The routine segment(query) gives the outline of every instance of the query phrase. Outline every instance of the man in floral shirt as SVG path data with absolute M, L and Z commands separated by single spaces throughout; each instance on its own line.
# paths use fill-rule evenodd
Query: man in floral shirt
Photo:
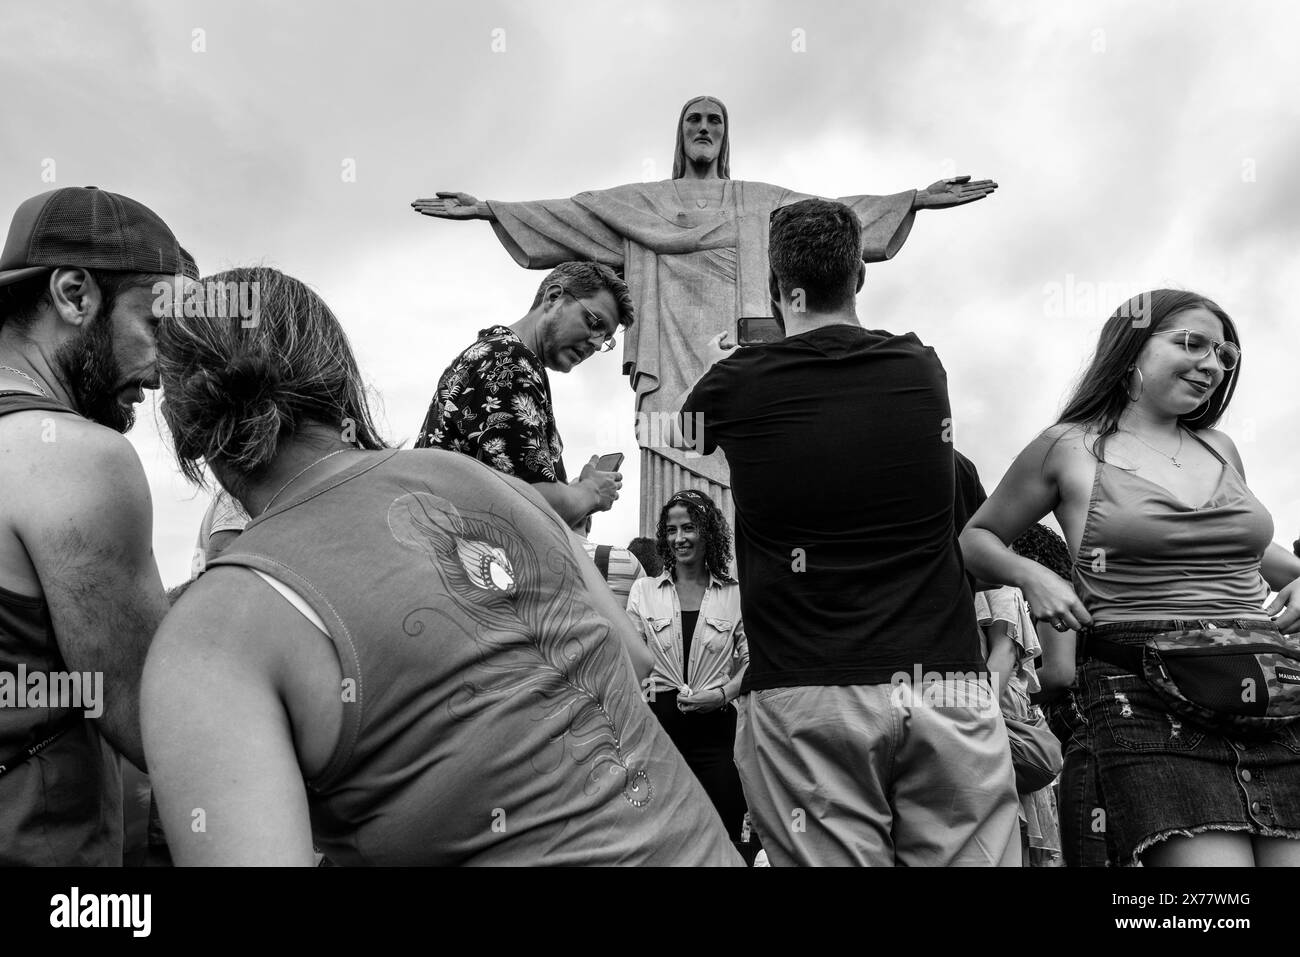
M 529 313 L 511 326 L 492 326 L 479 332 L 477 341 L 464 350 L 443 373 L 415 447 L 437 448 L 466 453 L 504 473 L 532 484 L 568 524 L 576 523 L 594 511 L 608 509 L 617 498 L 622 475 L 595 470 L 596 456 L 584 467 L 578 480 L 570 484 L 562 460 L 563 446 L 554 415 L 547 370 L 566 373 L 596 352 L 612 350 L 618 326 L 630 327 L 635 317 L 627 285 L 608 267 L 594 263 L 572 262 L 560 265 L 543 279 Z

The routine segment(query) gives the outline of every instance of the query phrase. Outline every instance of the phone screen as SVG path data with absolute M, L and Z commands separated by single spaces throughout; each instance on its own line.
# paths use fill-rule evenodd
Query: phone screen
M 624 458 L 624 454 L 620 452 L 616 453 L 611 453 L 601 456 L 596 463 L 596 469 L 600 471 L 615 472 L 619 470 Z
M 772 317 L 740 317 L 737 323 L 737 343 L 742 346 L 779 342 L 784 339 L 784 333 L 776 319 Z

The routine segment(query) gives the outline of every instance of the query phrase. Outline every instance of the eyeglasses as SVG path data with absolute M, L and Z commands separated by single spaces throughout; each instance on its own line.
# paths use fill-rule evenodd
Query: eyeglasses
M 614 333 L 605 334 L 603 322 L 583 304 L 581 300 L 572 294 L 566 291 L 567 295 L 580 306 L 587 315 L 588 319 L 587 324 L 591 333 L 590 340 L 599 336 L 602 342 L 597 351 L 607 352 L 613 349 L 616 344 Z
M 1221 367 L 1226 371 L 1235 368 L 1241 358 L 1241 349 L 1234 343 L 1217 341 L 1202 333 L 1187 329 L 1173 329 L 1152 333 L 1152 335 L 1181 335 L 1183 347 L 1189 356 L 1195 359 L 1206 358 L 1213 350 Z

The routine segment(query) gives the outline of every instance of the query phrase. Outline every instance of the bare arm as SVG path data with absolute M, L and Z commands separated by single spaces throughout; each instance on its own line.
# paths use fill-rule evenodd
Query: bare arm
M 1266 607 L 1265 613 L 1271 616 L 1277 616 L 1277 624 L 1284 633 L 1290 633 L 1300 622 L 1300 559 L 1284 547 L 1272 541 L 1261 558 L 1261 574 L 1271 590 L 1278 593 L 1273 602 Z M 1231 463 L 1245 481 L 1245 469 L 1240 454 L 1230 436 L 1217 430 L 1207 429 L 1197 434 L 1209 442 Z
M 317 630 L 279 596 L 251 603 L 245 591 L 236 595 L 218 585 L 232 570 L 217 568 L 194 586 L 164 622 L 148 658 L 142 689 L 142 716 L 151 776 L 169 845 L 179 865 L 313 865 L 314 857 L 306 795 L 286 700 L 289 692 L 277 685 L 277 645 L 297 643 L 314 648 L 324 640 Z M 268 634 L 281 641 L 267 642 Z
M 59 651 L 70 670 L 102 673 L 104 684 L 103 712 L 97 724 L 107 740 L 138 768 L 145 769 L 138 710 L 139 684 L 148 647 L 169 606 L 152 551 L 152 506 L 147 482 L 137 455 L 125 438 L 100 426 L 69 417 L 58 422 L 57 441 L 48 443 L 33 466 L 39 495 L 27 496 L 18 531 L 36 570 L 48 606 Z
M 1272 590 L 1281 591 L 1300 578 L 1300 558 L 1276 542 L 1271 542 L 1262 559 L 1262 575 Z
M 1016 555 L 1007 545 L 1034 523 L 1056 507 L 1060 500 L 1059 484 L 1048 459 L 1054 447 L 1054 441 L 1064 430 L 1055 426 L 1040 435 L 1018 456 L 997 488 L 971 519 L 959 539 L 967 568 L 982 581 L 1019 587 L 1029 603 L 1035 620 L 1060 620 L 1074 630 L 1091 623 L 1091 618 L 1069 585 L 1037 562 Z
M 1285 634 L 1293 634 L 1300 622 L 1300 559 L 1275 542 L 1271 542 L 1263 557 L 1262 573 L 1270 588 L 1277 592 L 1275 598 L 1263 611 L 1268 615 L 1275 618 L 1278 628 Z
M 1039 637 L 1042 648 L 1042 666 L 1037 673 L 1043 692 L 1052 692 L 1066 688 L 1073 684 L 1075 677 L 1076 634 L 1072 631 L 1057 633 L 1044 624 L 1038 623 Z
M 989 650 L 986 661 L 987 668 L 996 681 L 995 687 L 1000 701 L 1006 701 L 1008 685 L 1016 670 L 1016 656 L 1014 644 L 1009 633 L 1009 623 L 1002 620 L 995 620 L 987 626 L 988 644 Z

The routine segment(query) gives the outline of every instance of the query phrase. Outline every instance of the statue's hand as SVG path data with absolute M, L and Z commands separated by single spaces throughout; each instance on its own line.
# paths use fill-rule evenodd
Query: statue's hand
M 469 194 L 461 192 L 440 192 L 435 193 L 437 198 L 429 199 L 417 199 L 411 203 L 412 208 L 421 214 L 438 218 L 464 220 L 486 218 L 479 210 L 479 200 Z
M 993 180 L 981 180 L 972 182 L 969 174 L 950 179 L 940 180 L 917 192 L 913 209 L 943 209 L 961 205 L 983 199 L 999 187 Z

